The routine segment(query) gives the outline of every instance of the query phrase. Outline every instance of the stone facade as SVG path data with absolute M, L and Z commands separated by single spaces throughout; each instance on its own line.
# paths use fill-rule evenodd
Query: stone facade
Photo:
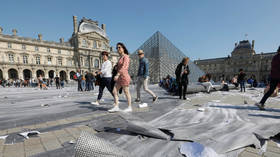
M 52 78 L 58 75 L 66 80 L 72 79 L 77 69 L 80 68 L 82 72 L 88 71 L 93 72 L 99 69 L 102 63 L 101 56 L 101 51 L 106 51 L 110 52 L 110 59 L 114 65 L 117 61 L 119 55 L 115 52 L 113 52 L 109 45 L 109 39 L 106 34 L 106 27 L 103 23 L 100 28 L 97 21 L 83 18 L 78 25 L 76 16 L 73 17 L 74 31 L 71 38 L 66 43 L 62 37 L 59 42 L 47 41 L 43 40 L 43 36 L 39 34 L 37 39 L 23 37 L 17 36 L 17 30 L 13 29 L 13 35 L 6 35 L 2 33 L 3 30 L 0 26 L 0 79 L 34 79 L 40 75 L 41 75 L 45 78 Z
M 259 82 L 266 82 L 267 78 L 269 77 L 271 66 L 271 62 L 272 58 L 276 53 L 276 52 L 256 54 L 255 50 L 254 49 L 254 40 L 252 41 L 252 45 L 248 40 L 244 40 L 239 42 L 239 44 L 236 43 L 233 52 L 232 50 L 231 56 L 221 58 L 217 58 L 201 60 L 195 60 L 194 62 L 206 73 L 210 73 L 212 76 L 213 81 L 219 81 L 222 76 L 224 75 L 225 80 L 230 81 L 233 77 L 239 73 L 239 69 L 243 69 L 247 76 L 247 79 L 251 77 L 252 76 Z

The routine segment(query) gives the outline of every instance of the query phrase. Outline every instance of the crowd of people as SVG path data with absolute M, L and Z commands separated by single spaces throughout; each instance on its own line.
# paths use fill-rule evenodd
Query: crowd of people
M 98 77 L 100 76 L 96 76 L 96 74 L 86 71 L 85 74 L 82 74 L 80 69 L 79 68 L 77 72 L 74 76 L 74 81 L 75 79 L 78 83 L 78 91 L 82 91 L 81 92 L 85 91 L 89 91 L 94 90 L 94 84 L 96 81 L 96 86 L 98 84 L 96 80 L 96 78 L 99 79 Z
M 37 87 L 41 89 L 48 89 L 48 88 L 53 86 L 54 82 L 56 83 L 57 90 L 58 89 L 64 88 L 65 83 L 68 83 L 67 80 L 61 79 L 61 78 L 57 76 L 54 78 L 48 78 L 50 79 L 44 78 L 40 75 L 40 76 L 34 79 L 10 79 L 6 80 L 4 79 L 0 80 L 0 86 L 4 87 L 2 88 L 11 87 L 21 88 L 28 87 L 37 88 Z
M 201 85 L 205 87 L 207 93 L 210 93 L 211 89 L 215 89 L 212 84 L 219 84 L 223 86 L 225 86 L 225 88 L 220 89 L 228 91 L 228 84 L 233 84 L 236 88 L 240 87 L 240 92 L 245 92 L 246 84 L 247 84 L 251 87 L 249 88 L 260 87 L 264 87 L 269 85 L 270 79 L 267 80 L 267 84 L 263 83 L 258 83 L 253 74 L 250 78 L 246 79 L 246 74 L 243 69 L 240 69 L 238 74 L 233 77 L 230 81 L 226 80 L 225 79 L 224 75 L 220 76 L 219 78 L 220 78 L 218 82 L 215 82 L 211 80 L 211 75 L 209 74 L 208 73 L 198 78 L 197 83 L 197 84 Z M 182 63 L 189 59 L 185 58 L 177 67 L 176 71 L 175 72 L 176 78 L 172 77 L 173 76 L 168 75 L 164 78 L 160 79 L 159 86 L 165 89 L 170 93 L 173 95 L 181 95 L 180 92 L 183 88 L 183 96 L 185 92 L 186 93 L 188 82 L 187 75 L 184 76 L 180 74 L 181 73 L 177 70 L 180 69 L 184 64 Z M 188 72 L 187 74 L 191 71 L 187 70 Z
M 109 53 L 105 51 L 101 53 L 103 61 L 101 69 L 93 73 L 86 71 L 84 75 L 79 68 L 73 77 L 78 83 L 78 91 L 90 91 L 94 89 L 94 84 L 99 86 L 99 93 L 97 99 L 91 104 L 100 105 L 100 101 L 103 95 L 105 87 L 110 93 L 114 99 L 113 107 L 108 112 L 117 112 L 122 110 L 119 107 L 119 99 L 118 94 L 124 92 L 127 100 L 128 106 L 123 112 L 132 112 L 132 98 L 129 89 L 131 78 L 128 72 L 130 60 L 128 51 L 123 43 L 118 43 L 116 48 L 120 56 L 117 64 L 113 67 L 111 62 L 109 59 Z M 189 99 L 186 97 L 189 81 L 189 75 L 191 71 L 188 65 L 189 61 L 189 57 L 185 57 L 177 66 L 175 72 L 176 79 L 169 75 L 165 78 L 164 78 L 159 82 L 159 86 L 164 88 L 169 92 L 180 97 L 178 99 Z M 147 58 L 145 58 L 144 50 L 138 50 L 139 61 L 139 65 L 136 84 L 136 88 L 137 96 L 134 102 L 141 102 L 141 93 L 140 95 L 141 86 L 152 98 L 153 103 L 158 100 L 158 96 L 148 88 L 149 72 L 149 63 Z M 57 76 L 53 79 L 46 79 L 41 76 L 33 80 L 32 79 L 26 80 L 0 80 L 0 84 L 4 87 L 8 86 L 9 87 L 13 86 L 18 87 L 39 87 L 42 89 L 46 89 L 55 82 L 57 89 L 64 88 L 65 80 L 61 79 Z M 265 94 L 260 102 L 255 104 L 259 109 L 264 110 L 265 102 L 280 86 L 280 45 L 277 52 L 277 54 L 272 58 L 270 80 Z M 256 87 L 258 83 L 253 75 L 248 79 L 246 79 L 246 74 L 243 69 L 240 69 L 238 74 L 233 77 L 230 82 L 225 81 L 224 76 L 221 76 L 220 83 L 223 86 L 221 90 L 228 90 L 228 85 L 229 83 L 233 84 L 236 88 L 239 87 L 241 92 L 245 92 L 247 82 L 252 87 Z M 206 92 L 208 93 L 212 90 L 216 90 L 213 85 L 210 74 L 205 74 L 197 79 L 197 84 L 205 87 Z

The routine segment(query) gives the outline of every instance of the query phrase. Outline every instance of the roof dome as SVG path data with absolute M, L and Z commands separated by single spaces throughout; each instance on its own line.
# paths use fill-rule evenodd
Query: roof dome
M 244 41 L 240 41 L 238 45 L 233 49 L 235 50 L 244 48 L 247 49 L 252 49 L 252 47 L 251 43 L 247 40 L 242 40 Z

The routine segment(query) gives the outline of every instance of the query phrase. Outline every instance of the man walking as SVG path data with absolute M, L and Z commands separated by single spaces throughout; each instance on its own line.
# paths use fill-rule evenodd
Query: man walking
M 149 70 L 149 65 L 148 60 L 144 57 L 144 53 L 143 50 L 138 50 L 139 62 L 139 66 L 137 78 L 137 88 L 136 86 L 137 92 L 137 97 L 135 101 L 136 102 L 140 102 L 140 89 L 143 84 L 144 91 L 145 91 L 153 97 L 153 102 L 155 102 L 158 98 L 152 91 L 148 89 Z
M 91 84 L 92 78 L 91 73 L 90 73 L 86 71 L 86 76 L 85 74 L 86 82 L 86 91 L 90 91 L 91 90 L 91 86 L 92 82 Z
M 280 82 L 280 45 L 277 51 L 277 53 L 273 58 L 271 64 L 271 78 L 269 91 L 264 95 L 260 102 L 255 104 L 257 106 L 258 106 L 260 110 L 265 110 L 264 105 L 266 101 L 273 93 L 277 86 Z
M 242 92 L 242 88 L 243 89 L 245 93 L 245 81 L 246 83 L 245 79 L 246 75 L 243 70 L 244 69 L 240 69 L 239 71 L 238 78 L 239 79 L 237 79 L 240 84 L 240 92 Z
M 60 80 L 58 76 L 59 75 L 56 75 L 55 80 L 56 85 L 56 89 L 60 89 Z
M 101 76 L 101 80 L 99 88 L 99 92 L 98 97 L 96 102 L 93 102 L 90 104 L 99 105 L 101 104 L 99 103 L 102 97 L 104 88 L 106 87 L 111 94 L 113 95 L 112 92 L 111 82 L 112 78 L 112 65 L 111 61 L 108 60 L 109 53 L 105 51 L 103 52 L 102 53 L 102 58 L 104 62 L 102 63 L 101 70 L 96 74 L 99 74 Z

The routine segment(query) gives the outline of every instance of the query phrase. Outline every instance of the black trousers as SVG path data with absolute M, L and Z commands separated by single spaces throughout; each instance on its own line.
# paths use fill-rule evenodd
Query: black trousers
M 266 100 L 272 95 L 278 84 L 279 82 L 280 84 L 280 79 L 271 79 L 270 85 L 270 89 L 269 90 L 263 97 L 260 102 L 261 104 L 265 104 Z
M 178 83 L 178 88 L 179 92 L 178 92 L 180 97 L 182 97 L 182 93 L 183 94 L 183 98 L 185 98 L 186 97 L 187 87 L 188 84 L 184 82 L 183 83 L 181 82 Z M 183 89 L 183 93 L 182 91 Z
M 58 82 L 56 82 L 56 89 L 60 89 L 60 83 Z
M 78 80 L 78 91 L 83 91 L 82 87 L 81 86 L 81 80 Z
M 99 85 L 99 90 L 98 99 L 96 100 L 100 100 L 102 97 L 104 88 L 106 87 L 111 94 L 113 95 L 112 91 L 111 82 L 112 78 L 101 78 L 100 87 Z

